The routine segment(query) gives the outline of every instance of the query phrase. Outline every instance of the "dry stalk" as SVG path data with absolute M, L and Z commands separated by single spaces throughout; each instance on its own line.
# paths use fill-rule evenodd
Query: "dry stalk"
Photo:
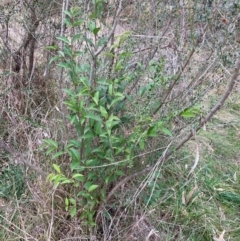
M 21 164 L 20 163 L 24 164 L 34 171 L 39 174 L 44 178 L 48 177 L 47 176 L 47 173 L 42 170 L 41 168 L 37 167 L 26 161 L 22 154 L 18 152 L 12 148 L 11 148 L 7 145 L 1 140 L 0 141 L 0 148 L 4 149 L 7 152 L 12 155 L 15 159 L 17 164 Z

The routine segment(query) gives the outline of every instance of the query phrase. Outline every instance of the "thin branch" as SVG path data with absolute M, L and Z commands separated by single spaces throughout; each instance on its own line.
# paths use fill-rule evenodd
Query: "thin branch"
M 154 116 L 161 108 L 165 103 L 165 102 L 172 90 L 175 85 L 182 75 L 182 74 L 189 63 L 195 51 L 197 46 L 200 44 L 202 37 L 206 30 L 208 26 L 209 25 L 206 25 L 202 33 L 198 38 L 195 45 L 192 49 L 187 59 L 182 67 L 178 72 L 175 77 L 172 84 L 171 85 L 168 89 L 166 93 L 158 107 L 154 110 L 152 115 Z
M 118 7 L 114 21 L 112 28 L 110 32 L 107 37 L 107 42 L 106 40 L 105 44 L 98 48 L 98 49 L 94 54 L 95 57 L 97 57 L 104 49 L 105 48 L 112 37 L 112 36 L 114 33 L 118 22 L 119 16 L 121 12 L 122 8 L 122 0 L 120 0 L 119 3 Z
M 222 97 L 211 110 L 207 116 L 201 120 L 199 124 L 196 129 L 190 132 L 177 146 L 174 150 L 166 152 L 164 156 L 163 157 L 162 161 L 167 160 L 174 152 L 178 150 L 189 140 L 193 137 L 195 133 L 201 129 L 220 108 L 229 96 L 233 89 L 239 75 L 240 67 L 240 57 L 239 55 L 236 62 L 236 66 L 235 68 L 231 79 Z M 144 168 L 142 171 L 136 172 L 128 176 L 123 179 L 113 188 L 109 194 L 108 193 L 107 200 L 108 200 L 113 196 L 120 187 L 132 179 L 145 173 L 152 170 L 155 166 L 155 165 Z M 99 213 L 100 209 L 98 212 Z
M 68 8 L 68 0 L 64 0 L 62 1 L 61 20 L 61 25 L 60 36 L 63 36 L 64 35 L 65 27 L 64 18 L 65 20 L 65 10 L 69 9 Z M 59 91 L 60 96 L 62 96 L 63 80 L 63 68 L 61 68 L 61 71 L 60 69 L 58 78 L 59 86 Z M 62 40 L 60 43 L 60 50 L 62 50 L 64 46 L 64 42 Z M 62 105 L 61 108 L 62 110 Z
M 176 148 L 176 150 L 180 149 L 192 136 L 204 126 L 221 107 L 229 96 L 233 89 L 239 75 L 240 67 L 240 56 L 238 56 L 235 67 L 234 72 L 230 81 L 222 97 L 215 105 L 207 115 L 206 117 L 201 120 L 198 126 L 195 130 L 190 132 L 179 144 Z
M 91 68 L 89 82 L 90 87 L 93 89 L 95 88 L 95 78 L 96 72 L 97 56 L 102 52 L 109 42 L 113 36 L 118 22 L 119 16 L 121 12 L 122 8 L 122 0 L 120 0 L 118 6 L 118 7 L 114 21 L 112 28 L 110 32 L 107 37 L 107 41 L 93 53 L 92 58 Z M 96 42 L 95 45 L 96 47 Z M 91 51 L 90 52 L 92 55 Z

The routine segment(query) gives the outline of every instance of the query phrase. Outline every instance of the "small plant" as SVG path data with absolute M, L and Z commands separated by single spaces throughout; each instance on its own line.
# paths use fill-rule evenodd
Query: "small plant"
M 90 227 L 94 226 L 94 216 L 99 205 L 106 201 L 106 195 L 109 190 L 109 185 L 125 175 L 125 169 L 133 167 L 133 156 L 140 150 L 144 149 L 146 140 L 152 137 L 156 137 L 159 132 L 171 136 L 171 132 L 166 128 L 163 121 L 153 120 L 149 108 L 139 114 L 130 114 L 127 109 L 131 110 L 131 96 L 124 92 L 126 85 L 132 81 L 130 72 L 121 72 L 126 68 L 125 63 L 132 54 L 121 48 L 130 35 L 127 31 L 117 37 L 116 42 L 107 49 L 107 44 L 110 38 L 98 36 L 101 29 L 96 20 L 101 9 L 102 1 L 95 1 L 95 12 L 91 13 L 86 22 L 80 19 L 81 13 L 78 8 L 73 8 L 69 11 L 65 11 L 66 17 L 65 21 L 67 28 L 71 29 L 72 34 L 76 28 L 86 28 L 87 34 L 77 33 L 68 37 L 62 36 L 57 38 L 64 43 L 64 47 L 51 61 L 58 61 L 58 66 L 66 71 L 71 82 L 71 87 L 63 90 L 66 95 L 64 103 L 69 111 L 67 118 L 75 129 L 75 137 L 69 140 L 61 152 L 58 143 L 53 140 L 45 140 L 43 146 L 47 148 L 46 154 L 54 160 L 63 155 L 67 155 L 70 161 L 69 165 L 70 177 L 66 176 L 59 165 L 53 164 L 55 172 L 49 175 L 48 179 L 56 185 L 61 184 L 69 184 L 74 186 L 77 191 L 75 197 L 66 197 L 65 202 L 66 210 L 69 210 L 72 217 L 79 212 L 83 221 Z M 140 90 L 139 101 L 145 93 L 147 99 L 156 82 L 147 85 Z M 109 68 L 105 76 L 98 69 L 103 67 L 105 59 L 110 59 Z M 89 62 L 83 63 L 80 59 L 89 55 Z M 79 51 L 76 46 L 87 46 Z M 53 49 L 55 46 L 48 46 L 47 49 Z M 160 60 L 160 65 L 164 64 Z M 157 68 L 161 68 L 158 63 Z
M 68 155 L 70 161 L 69 165 L 70 177 L 66 177 L 66 172 L 63 173 L 57 164 L 53 164 L 53 168 L 57 173 L 48 175 L 48 179 L 56 186 L 59 184 L 72 184 L 78 191 L 75 197 L 65 199 L 66 210 L 69 210 L 72 217 L 78 213 L 77 206 L 80 210 L 80 215 L 85 224 L 91 227 L 94 226 L 94 217 L 97 207 L 100 203 L 105 201 L 108 185 L 124 175 L 122 167 L 131 166 L 134 147 L 134 135 L 126 137 L 122 131 L 123 120 L 118 114 L 120 110 L 122 101 L 125 97 L 122 93 L 118 91 L 121 86 L 120 80 L 116 79 L 106 79 L 97 75 L 97 65 L 99 65 L 98 54 L 96 49 L 104 47 L 106 42 L 104 38 L 99 38 L 98 33 L 101 28 L 97 26 L 95 18 L 99 15 L 101 0 L 96 3 L 96 12 L 91 14 L 89 21 L 87 23 L 87 32 L 92 35 L 88 37 L 78 33 L 68 38 L 63 36 L 57 38 L 64 43 L 64 47 L 53 60 L 58 60 L 58 66 L 67 71 L 72 84 L 70 88 L 64 90 L 67 96 L 64 102 L 70 112 L 67 118 L 74 127 L 76 135 L 74 139 L 69 140 L 63 151 L 59 151 L 57 142 L 50 140 L 45 140 L 44 145 L 48 148 L 46 154 L 51 156 L 53 161 L 62 155 Z M 77 8 L 73 8 L 69 11 L 66 11 L 67 18 L 65 20 L 67 27 L 72 29 L 83 26 L 84 21 L 78 19 L 81 13 Z M 85 52 L 90 53 L 92 65 L 85 63 L 78 64 L 80 56 L 87 54 Z M 88 47 L 83 51 L 75 50 L 74 46 L 78 42 L 84 43 Z M 121 69 L 122 56 L 119 56 L 119 61 L 114 65 L 115 70 Z M 48 49 L 53 48 L 50 45 Z

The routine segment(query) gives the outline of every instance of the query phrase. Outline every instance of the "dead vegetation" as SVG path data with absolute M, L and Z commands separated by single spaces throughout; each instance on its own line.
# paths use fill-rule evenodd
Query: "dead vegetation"
M 55 64 L 49 64 L 50 60 L 62 47 L 55 37 L 67 32 L 60 16 L 63 2 L 39 6 L 33 1 L 20 2 L 16 4 L 17 10 L 2 24 L 1 37 L 1 75 L 0 96 L 1 100 L 0 117 L 1 177 L 12 189 L 3 190 L 3 180 L 0 186 L 0 200 L 1 240 L 106 240 L 198 240 L 225 240 L 237 240 L 239 218 L 234 213 L 239 195 L 237 190 L 239 161 L 236 135 L 239 131 L 238 115 L 238 89 L 235 84 L 237 80 L 239 67 L 234 71 L 238 45 L 232 36 L 238 36 L 237 17 L 230 2 L 226 11 L 220 3 L 213 3 L 206 20 L 203 9 L 207 8 L 199 1 L 197 8 L 189 1 L 177 3 L 171 1 L 164 5 L 152 0 L 148 2 L 123 1 L 123 8 L 111 41 L 115 44 L 116 36 L 130 30 L 129 39 L 122 45 L 132 54 L 123 70 L 118 72 L 110 71 L 110 78 L 117 78 L 129 70 L 132 77 L 131 84 L 122 91 L 132 97 L 130 108 L 133 116 L 142 117 L 143 121 L 149 110 L 153 119 L 161 116 L 169 118 L 169 127 L 173 136 L 162 135 L 154 140 L 150 139 L 142 153 L 136 153 L 135 161 L 132 168 L 126 168 L 126 177 L 109 187 L 107 203 L 103 203 L 99 212 L 98 221 L 93 233 L 88 233 L 77 216 L 71 219 L 64 205 L 65 198 L 71 195 L 73 190 L 71 186 L 54 187 L 44 179 L 52 170 L 52 163 L 40 147 L 44 138 L 52 138 L 64 145 L 68 139 L 74 135 L 71 125 L 63 118 L 67 113 L 63 106 L 63 96 L 61 89 L 69 85 L 66 74 L 57 68 Z M 99 22 L 104 34 L 109 32 L 114 22 L 118 1 L 106 2 L 104 13 Z M 202 105 L 202 116 L 191 120 L 182 118 L 181 114 L 187 108 L 196 104 Z M 106 65 L 111 71 L 111 62 L 116 63 L 119 52 L 115 51 L 112 59 L 102 57 L 104 66 L 100 66 L 100 76 L 106 75 Z M 233 88 L 236 92 L 228 101 L 225 108 L 216 115 L 212 123 L 206 124 L 225 101 Z M 72 6 L 81 5 L 84 17 L 88 15 L 92 5 L 80 2 L 72 1 Z M 191 139 L 184 150 L 178 153 L 174 152 L 166 162 L 168 149 L 178 149 Z M 67 157 L 63 157 L 58 161 L 60 166 L 67 169 L 68 163 Z M 130 135 L 134 127 L 134 122 L 125 130 L 126 137 Z M 56 50 L 44 50 L 47 45 L 56 45 Z M 194 132 L 204 126 L 208 132 Z M 227 153 L 231 147 L 234 154 Z M 90 61 L 82 57 L 79 61 Z M 151 60 L 155 64 L 149 69 Z M 142 93 L 148 88 L 147 96 Z M 51 12 L 58 12 L 53 18 Z M 233 195 L 227 195 L 229 190 Z M 218 221 L 223 220 L 224 224 Z M 232 14 L 228 13 L 232 9 Z

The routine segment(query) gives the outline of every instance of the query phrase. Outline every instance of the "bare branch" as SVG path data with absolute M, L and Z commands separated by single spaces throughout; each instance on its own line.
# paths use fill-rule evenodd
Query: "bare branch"
M 160 105 L 153 111 L 153 117 L 158 112 L 165 103 L 166 100 L 171 92 L 173 88 L 176 84 L 177 82 L 180 78 L 185 69 L 189 63 L 195 51 L 197 46 L 200 44 L 202 37 L 206 30 L 208 26 L 209 25 L 205 25 L 204 29 L 202 33 L 197 39 L 195 46 L 193 47 L 186 60 L 184 64 L 180 70 L 178 72 L 175 77 L 173 82 L 169 88 L 168 89 L 165 95 L 161 101 Z
M 114 21 L 112 28 L 107 37 L 107 42 L 106 40 L 105 44 L 98 48 L 98 49 L 94 54 L 95 57 L 97 57 L 103 50 L 105 48 L 112 37 L 112 36 L 114 33 L 118 22 L 119 16 L 121 12 L 122 8 L 122 0 L 120 0 L 119 3 L 118 7 Z
M 240 67 L 240 56 L 238 56 L 235 69 L 230 82 L 229 83 L 222 97 L 211 110 L 207 116 L 200 122 L 197 128 L 189 133 L 177 146 L 173 151 L 169 151 L 164 154 L 162 161 L 167 160 L 174 152 L 178 150 L 189 140 L 193 137 L 196 132 L 202 128 L 204 124 L 209 121 L 212 116 L 217 112 L 226 100 L 232 91 L 239 75 Z M 136 172 L 126 177 L 120 181 L 119 182 L 111 191 L 108 195 L 107 200 L 109 200 L 116 192 L 122 185 L 136 177 L 141 175 L 155 168 L 155 165 L 151 166 L 149 166 L 138 172 Z
M 230 81 L 222 97 L 211 110 L 207 115 L 206 117 L 201 120 L 198 126 L 195 130 L 190 132 L 179 144 L 176 148 L 176 150 L 180 149 L 194 134 L 204 126 L 221 107 L 224 103 L 232 91 L 239 75 L 240 67 L 240 56 L 238 56 L 235 67 L 234 72 Z

